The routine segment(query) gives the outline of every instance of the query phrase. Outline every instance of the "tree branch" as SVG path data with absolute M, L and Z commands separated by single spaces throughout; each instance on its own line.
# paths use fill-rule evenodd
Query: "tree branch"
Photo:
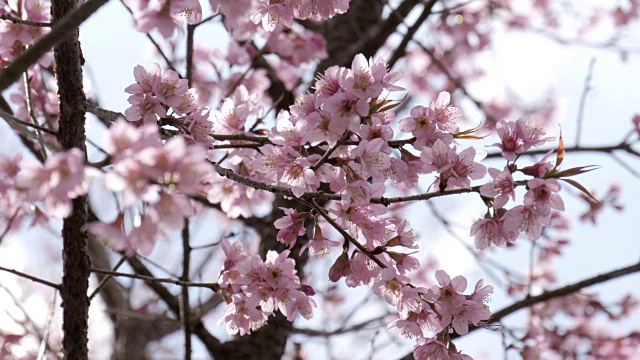
M 72 12 L 63 17 L 52 20 L 55 25 L 49 33 L 45 35 L 0 72 L 0 91 L 3 91 L 19 79 L 22 73 L 23 73 L 42 56 L 54 46 L 58 44 L 75 31 L 77 31 L 78 26 L 94 13 L 102 6 L 108 2 L 108 0 L 89 0 Z
M 57 290 L 61 289 L 60 288 L 60 285 L 48 281 L 16 270 L 14 269 L 10 269 L 0 266 L 0 271 L 4 271 L 24 278 L 33 281 L 53 288 Z
M 87 195 L 73 198 L 71 212 L 63 221 L 62 231 L 63 251 L 63 277 L 60 291 L 63 309 L 63 353 L 67 359 L 88 359 L 88 312 L 90 303 L 87 295 L 90 275 L 90 263 L 88 253 L 88 241 L 86 227 L 88 216 L 88 206 Z M 52 21 L 56 24 L 54 30 L 62 26 L 68 26 L 69 35 L 61 40 L 54 48 L 59 105 L 59 129 L 57 138 L 64 150 L 76 148 L 83 152 L 86 161 L 85 134 L 85 117 L 84 104 L 86 100 L 83 88 L 83 80 L 78 29 L 76 25 L 65 25 L 65 21 L 79 12 L 81 8 L 76 10 L 79 0 L 53 0 L 51 7 Z
M 633 265 L 614 270 L 568 285 L 552 290 L 544 292 L 539 295 L 527 297 L 494 313 L 487 322 L 488 324 L 497 322 L 509 315 L 517 311 L 552 299 L 569 295 L 585 288 L 634 273 L 640 272 L 640 262 Z M 474 327 L 469 330 L 474 331 L 478 328 Z
M 217 359 L 223 359 L 222 354 L 222 345 L 218 339 L 208 332 L 201 320 L 194 320 L 192 324 L 193 332 L 203 343 L 212 356 Z M 169 308 L 176 316 L 180 316 L 180 306 L 179 302 L 163 285 L 156 281 L 148 282 L 148 286 L 166 303 Z M 153 275 L 140 260 L 134 257 L 127 258 L 129 264 L 137 274 L 149 278 L 154 278 Z M 179 280 L 171 280 L 175 282 Z
M 144 281 L 147 283 L 166 283 L 184 287 L 198 287 L 211 289 L 213 291 L 217 291 L 219 285 L 215 283 L 209 283 L 191 282 L 183 280 L 174 279 L 170 278 L 159 278 L 152 275 L 150 276 L 146 275 L 126 273 L 104 269 L 90 268 L 91 272 L 93 273 L 105 275 L 112 277 L 122 277 L 140 280 Z
M 419 17 L 414 23 L 408 30 L 404 36 L 401 42 L 395 49 L 391 57 L 388 62 L 388 67 L 392 69 L 398 60 L 404 56 L 406 52 L 406 48 L 415 35 L 415 34 L 426 20 L 432 13 L 433 6 L 434 6 L 436 1 L 430 1 L 430 3 L 425 5 L 423 10 Z
M 28 20 L 22 19 L 14 16 L 10 14 L 0 14 L 0 20 L 4 20 L 13 22 L 13 23 L 31 26 L 40 27 L 51 27 L 51 23 L 39 22 Z
M 185 351 L 184 360 L 191 360 L 192 351 L 191 340 L 191 317 L 189 295 L 189 286 L 182 286 L 181 299 L 180 316 L 183 328 L 185 341 Z M 183 252 L 183 272 L 181 278 L 182 281 L 187 282 L 189 281 L 190 273 L 190 260 L 191 250 L 190 241 L 189 220 L 185 218 L 185 221 L 182 232 Z

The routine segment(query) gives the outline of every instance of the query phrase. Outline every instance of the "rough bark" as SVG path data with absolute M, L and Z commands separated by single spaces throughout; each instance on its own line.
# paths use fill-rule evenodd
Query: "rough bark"
M 382 14 L 384 6 L 384 2 L 376 0 L 351 0 L 348 12 L 344 14 L 336 16 L 325 23 L 316 30 L 324 35 L 327 41 L 328 58 L 322 61 L 315 72 L 321 73 L 329 67 L 334 65 L 345 66 L 350 66 L 354 56 L 361 53 L 368 58 L 374 55 L 384 44 L 389 37 L 403 21 L 406 16 L 421 1 L 417 0 L 404 0 L 387 18 L 383 19 Z
M 90 270 L 89 258 L 87 252 L 87 235 L 84 229 L 87 219 L 87 197 L 81 196 L 72 201 L 73 208 L 71 213 L 63 222 L 62 234 L 63 242 L 63 275 L 61 292 L 63 311 L 63 352 L 66 359 L 88 359 L 88 316 L 89 302 L 87 293 Z M 83 88 L 80 48 L 77 28 L 63 41 L 54 47 L 58 88 L 60 123 L 58 140 L 64 149 L 77 148 L 85 152 L 85 113 L 84 108 L 85 96 Z M 77 0 L 54 0 L 51 7 L 52 19 L 54 24 L 68 13 L 74 11 L 77 6 Z

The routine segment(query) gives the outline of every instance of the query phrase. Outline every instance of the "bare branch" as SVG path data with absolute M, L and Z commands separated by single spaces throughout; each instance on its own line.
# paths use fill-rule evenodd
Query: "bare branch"
M 595 63 L 595 58 L 592 58 L 590 61 L 588 70 L 582 94 L 580 100 L 579 110 L 578 114 L 577 123 L 575 143 L 579 147 L 582 133 L 582 128 L 584 117 L 584 112 L 586 105 L 586 99 L 587 95 L 591 89 L 590 83 L 593 74 L 593 70 Z
M 0 110 L 0 117 L 4 118 L 7 122 L 12 122 L 18 124 L 38 130 L 46 133 L 51 135 L 55 135 L 58 133 L 57 132 L 42 126 L 35 124 L 23 121 L 24 120 L 19 119 L 12 115 L 2 110 Z
M 52 25 L 51 23 L 39 22 L 23 19 L 21 19 L 10 14 L 0 14 L 0 20 L 4 20 L 13 22 L 13 23 L 31 26 L 40 27 L 51 27 Z
M 192 331 L 191 330 L 191 317 L 189 297 L 189 290 L 188 286 L 182 286 L 181 298 L 180 317 L 184 333 L 185 343 L 185 353 L 184 360 L 191 360 L 192 351 L 191 338 Z M 190 277 L 190 262 L 191 248 L 190 241 L 189 220 L 185 218 L 182 232 L 183 252 L 183 272 L 181 277 L 181 281 L 188 282 Z
M 148 283 L 167 283 L 187 287 L 198 287 L 207 288 L 217 292 L 218 284 L 214 283 L 206 283 L 192 282 L 168 278 L 157 278 L 151 275 L 145 275 L 137 274 L 125 273 L 102 269 L 91 268 L 91 272 L 99 274 L 108 275 L 112 277 L 123 277 L 135 279 L 142 280 Z
M 414 23 L 408 30 L 404 36 L 401 42 L 395 49 L 391 57 L 388 62 L 388 67 L 393 68 L 397 61 L 405 55 L 407 46 L 421 26 L 432 13 L 432 9 L 436 1 L 432 1 L 427 5 L 425 5 L 423 10 L 419 17 Z
M 222 358 L 222 345 L 218 339 L 208 332 L 203 323 L 199 320 L 194 320 L 192 325 L 194 334 L 203 342 L 208 351 L 212 354 L 214 358 Z M 149 287 L 166 303 L 169 308 L 176 316 L 180 316 L 180 306 L 179 301 L 159 282 L 153 281 L 149 283 Z M 153 279 L 154 277 L 152 273 L 135 257 L 130 257 L 127 260 L 136 273 L 147 278 Z M 180 282 L 176 285 L 188 285 Z M 176 281 L 171 279 L 169 280 Z
M 187 44 L 185 65 L 186 69 L 186 78 L 188 82 L 188 86 L 192 88 L 193 80 L 193 66 L 194 44 L 194 37 L 195 33 L 196 25 L 192 25 L 188 24 L 187 27 Z
M 4 271 L 27 279 L 41 284 L 46 285 L 55 289 L 59 290 L 61 285 L 53 283 L 43 279 L 38 278 L 16 270 L 14 269 L 10 269 L 0 266 L 0 271 Z

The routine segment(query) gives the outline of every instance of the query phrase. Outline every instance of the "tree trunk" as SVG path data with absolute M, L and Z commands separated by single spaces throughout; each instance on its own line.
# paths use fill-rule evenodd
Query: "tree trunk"
M 63 275 L 61 292 L 63 311 L 63 351 L 66 359 L 88 359 L 88 314 L 89 302 L 87 294 L 90 266 L 87 251 L 87 235 L 84 229 L 87 221 L 87 199 L 85 195 L 72 200 L 73 209 L 71 213 L 63 222 L 62 234 L 63 242 Z M 83 83 L 81 63 L 80 47 L 78 39 L 78 30 L 75 30 L 69 37 L 54 48 L 54 53 L 58 86 L 60 127 L 57 138 L 64 149 L 77 148 L 85 152 L 85 120 Z M 52 20 L 54 24 L 77 7 L 77 0 L 53 0 L 51 8 Z

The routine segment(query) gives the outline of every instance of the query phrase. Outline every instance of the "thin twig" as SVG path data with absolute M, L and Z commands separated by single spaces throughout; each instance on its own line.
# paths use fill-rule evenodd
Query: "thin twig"
M 328 159 L 333 152 L 340 146 L 342 146 L 341 142 L 342 140 L 346 140 L 348 137 L 348 132 L 346 132 L 340 140 L 333 146 L 328 149 L 322 156 L 311 168 L 314 172 L 322 166 Z
M 185 342 L 184 349 L 184 360 L 191 360 L 192 353 L 191 336 L 192 333 L 191 328 L 191 319 L 189 295 L 189 289 L 186 285 L 182 287 L 181 295 L 180 318 L 184 333 Z M 190 274 L 190 256 L 191 250 L 190 241 L 189 220 L 185 219 L 182 232 L 183 252 L 183 271 L 181 279 L 184 282 L 189 282 Z
M 186 73 L 186 78 L 188 82 L 188 86 L 192 88 L 193 78 L 193 67 L 194 45 L 194 37 L 195 33 L 196 25 L 192 25 L 188 24 L 187 27 L 187 36 L 186 57 L 185 61 Z
M 218 174 L 236 182 L 253 188 L 291 197 L 296 197 L 292 192 L 290 188 L 267 184 L 236 174 L 233 170 L 226 168 L 214 163 L 214 166 Z M 474 193 L 478 193 L 480 186 L 475 186 L 470 188 L 465 188 L 426 193 L 400 197 L 381 197 L 371 198 L 370 202 L 381 204 L 387 206 L 394 203 L 423 200 L 427 200 L 433 198 L 457 194 Z M 306 200 L 316 199 L 325 200 L 341 200 L 341 194 L 333 194 L 320 191 L 315 192 L 305 192 L 298 198 Z M 206 199 L 198 197 L 194 197 L 195 200 L 207 203 Z M 517 184 L 524 185 L 524 182 Z
M 108 275 L 103 278 L 100 282 L 96 288 L 91 294 L 89 297 L 89 301 L 91 301 L 99 292 L 112 278 L 112 276 Z M 124 262 L 126 260 L 126 256 L 122 256 L 114 266 L 111 271 L 116 271 Z
M 413 42 L 417 44 L 430 58 L 431 60 L 440 70 L 455 86 L 458 89 L 471 101 L 472 101 L 477 108 L 485 114 L 485 116 L 489 122 L 495 123 L 496 122 L 491 115 L 486 112 L 483 104 L 469 93 L 464 85 L 461 80 L 454 76 L 451 72 L 435 54 L 432 50 L 428 48 L 420 42 L 414 39 L 413 38 Z
M 207 330 L 199 319 L 193 319 L 194 323 L 193 325 L 194 333 L 204 344 L 208 351 L 212 354 L 214 358 L 222 358 L 222 343 Z M 179 316 L 180 310 L 179 302 L 160 282 L 149 282 L 149 286 L 167 305 L 176 316 Z M 136 273 L 142 276 L 149 278 L 154 279 L 153 275 L 136 257 L 130 257 L 127 260 Z M 186 285 L 179 281 L 177 285 Z
M 20 212 L 20 208 L 17 208 L 14 213 L 11 217 L 7 223 L 6 227 L 0 235 L 0 245 L 6 235 L 10 230 L 14 221 L 19 213 Z
M 32 104 L 30 81 L 28 75 L 28 71 L 23 74 L 24 87 L 26 104 L 29 117 L 34 127 L 39 127 Z M 45 144 L 42 135 L 40 131 L 36 130 L 36 135 L 40 144 L 39 145 L 39 149 L 42 157 L 46 162 L 47 154 Z
M 40 22 L 23 19 L 21 19 L 10 14 L 0 14 L 0 20 L 6 20 L 14 23 L 19 24 L 37 27 L 50 27 L 53 25 L 49 22 Z
M 57 290 L 55 290 L 53 296 L 48 317 L 38 354 L 37 360 L 41 360 L 45 358 L 48 346 L 48 340 L 50 332 L 51 323 L 53 319 L 55 313 L 57 296 Z
M 584 117 L 584 112 L 586 105 L 586 98 L 588 93 L 591 89 L 590 83 L 592 78 L 594 65 L 595 63 L 595 57 L 590 60 L 589 66 L 582 93 L 580 101 L 578 114 L 577 121 L 576 135 L 575 142 L 576 146 L 580 146 L 581 137 L 582 133 L 582 128 Z
M 0 110 L 0 116 L 8 122 L 12 122 L 28 127 L 44 132 L 51 135 L 55 135 L 58 133 L 57 132 L 42 126 L 35 124 L 23 121 L 24 120 L 19 119 L 12 115 L 2 110 Z
M 396 46 L 394 51 L 388 63 L 388 67 L 392 69 L 398 60 L 405 55 L 407 46 L 421 26 L 432 13 L 432 9 L 436 2 L 437 1 L 431 1 L 429 4 L 425 5 L 422 12 L 418 18 L 411 27 L 407 30 L 400 44 Z
M 326 337 L 343 334 L 351 332 L 365 329 L 366 331 L 368 325 L 378 322 L 383 322 L 381 321 L 390 315 L 388 313 L 362 322 L 348 327 L 341 327 L 335 330 L 329 331 L 312 329 L 296 328 L 292 328 L 292 333 L 301 334 L 312 336 L 317 336 Z
M 208 22 L 213 19 L 221 15 L 220 13 L 219 13 L 208 16 L 207 18 L 203 19 L 198 23 L 192 26 L 197 27 Z
M 311 200 L 309 203 L 316 211 L 320 215 L 343 236 L 345 240 L 351 243 L 356 246 L 356 248 L 366 255 L 379 266 L 383 269 L 387 267 L 383 262 L 374 255 L 361 244 L 352 236 L 343 229 L 340 225 L 336 223 L 324 209 L 315 202 L 315 200 Z
M 513 272 L 498 262 L 492 261 L 488 258 L 484 257 L 473 249 L 474 248 L 465 242 L 451 227 L 451 223 L 447 219 L 443 217 L 432 202 L 427 202 L 427 204 L 435 218 L 441 222 L 447 232 L 472 255 L 480 268 L 482 268 L 493 281 L 498 284 L 502 284 L 503 282 L 496 274 L 487 267 L 483 260 L 488 264 L 493 266 L 506 274 L 512 274 Z
M 211 243 L 195 246 L 191 247 L 192 250 L 199 250 L 217 246 L 220 245 L 221 241 L 222 240 L 219 240 Z
M 639 172 L 634 168 L 623 160 L 621 159 L 613 153 L 609 154 L 613 160 L 618 163 L 621 167 L 627 171 L 632 175 L 637 178 L 640 179 L 640 172 Z
M 181 286 L 190 287 L 198 287 L 207 288 L 211 289 L 215 291 L 219 288 L 217 283 L 207 283 L 191 282 L 179 280 L 168 278 L 157 278 L 153 276 L 149 276 L 137 274 L 124 273 L 101 269 L 91 268 L 91 272 L 96 273 L 113 276 L 114 277 L 123 277 L 141 280 L 145 281 L 149 283 L 167 283 Z
M 164 52 L 157 41 L 148 33 L 145 33 L 146 36 L 154 46 L 159 53 L 163 58 L 165 61 L 168 68 L 177 73 L 180 78 L 184 78 L 176 69 L 171 61 Z M 121 1 L 121 3 L 134 18 L 135 21 L 135 16 L 133 10 L 122 0 Z
M 0 271 L 4 271 L 27 279 L 36 282 L 53 288 L 57 290 L 60 290 L 60 285 L 48 281 L 16 270 L 14 269 L 10 269 L 0 266 Z

